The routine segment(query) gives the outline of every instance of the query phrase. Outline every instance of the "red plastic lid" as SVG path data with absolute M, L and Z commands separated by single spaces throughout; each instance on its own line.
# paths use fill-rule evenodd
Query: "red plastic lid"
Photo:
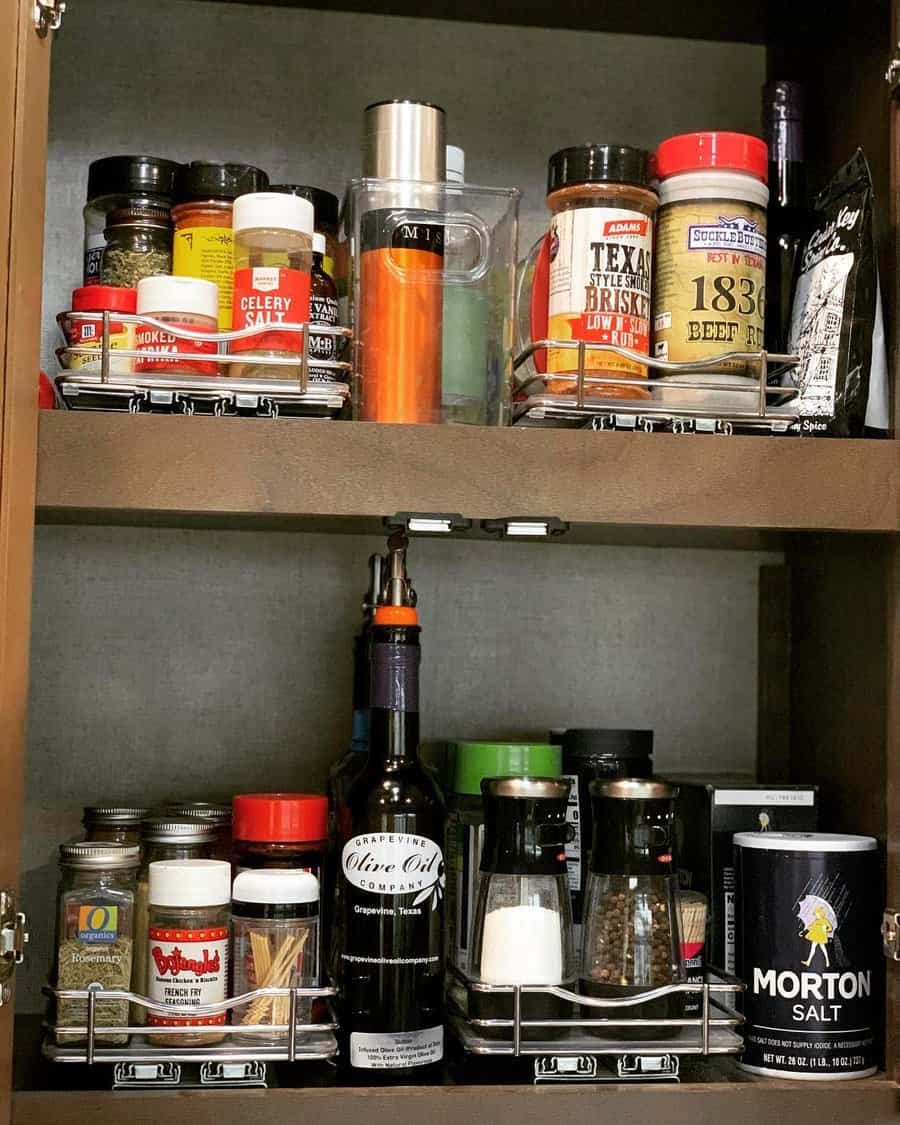
M 39 386 L 38 403 L 39 409 L 56 409 L 56 398 L 53 385 L 48 376 L 43 371 L 39 371 Z
M 137 289 L 99 285 L 90 285 L 74 289 L 72 296 L 72 311 L 89 312 L 115 311 L 127 314 L 136 314 Z
M 233 836 L 235 840 L 281 843 L 315 842 L 326 838 L 328 830 L 328 798 L 319 795 L 280 793 L 238 795 L 233 799 Z
M 656 157 L 659 179 L 663 180 L 680 173 L 710 170 L 733 171 L 747 173 L 766 183 L 768 178 L 768 148 L 764 141 L 751 135 L 729 132 L 702 132 L 676 136 L 663 141 L 657 149 Z

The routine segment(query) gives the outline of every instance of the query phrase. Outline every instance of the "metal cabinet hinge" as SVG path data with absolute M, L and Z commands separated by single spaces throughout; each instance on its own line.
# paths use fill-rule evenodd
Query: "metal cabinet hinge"
M 900 912 L 889 909 L 884 911 L 881 929 L 882 935 L 884 956 L 890 960 L 900 961 Z
M 900 84 L 900 44 L 895 48 L 895 53 L 888 65 L 885 72 L 885 81 L 889 85 L 892 96 Z
M 34 26 L 39 37 L 43 38 L 47 36 L 49 32 L 58 30 L 61 25 L 63 16 L 66 9 L 66 0 L 35 0 L 34 7 Z
M 16 909 L 16 901 L 14 893 L 8 890 L 0 890 L 0 984 L 5 984 L 13 974 L 15 967 L 24 961 L 24 948 L 30 938 L 26 930 L 26 915 Z M 0 992 L 0 1006 L 4 1000 L 4 994 Z

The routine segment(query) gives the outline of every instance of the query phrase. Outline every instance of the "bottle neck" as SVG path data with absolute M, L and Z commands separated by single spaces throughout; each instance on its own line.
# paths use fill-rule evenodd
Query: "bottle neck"
M 417 626 L 372 626 L 371 650 L 370 709 L 370 759 L 386 767 L 411 764 L 418 760 L 419 736 L 419 709 L 418 696 L 420 651 Z
M 806 205 L 803 120 L 800 116 L 787 116 L 774 107 L 768 120 L 766 131 L 769 150 L 769 176 L 770 208 L 788 210 L 803 210 Z

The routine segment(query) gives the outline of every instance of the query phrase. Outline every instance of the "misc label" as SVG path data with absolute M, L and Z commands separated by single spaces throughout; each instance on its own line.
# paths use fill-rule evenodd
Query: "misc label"
M 579 798 L 579 778 L 577 774 L 567 774 L 562 777 L 570 781 L 571 785 L 567 804 L 566 815 L 567 822 L 572 828 L 571 839 L 565 844 L 568 884 L 570 892 L 580 894 L 582 886 L 582 859 L 581 822 Z
M 795 376 L 800 387 L 800 394 L 797 401 L 800 415 L 805 418 L 821 415 L 830 419 L 835 413 L 837 376 L 844 315 L 846 288 L 855 263 L 854 253 L 850 252 L 824 258 L 799 275 L 793 307 L 797 311 L 790 329 L 789 346 L 801 359 Z
M 549 314 L 548 337 L 563 340 L 582 340 L 613 345 L 648 354 L 650 341 L 650 296 L 653 225 L 651 218 L 631 209 L 585 207 L 561 212 L 553 217 L 550 234 Z M 646 375 L 646 368 L 639 363 L 607 353 L 588 351 L 585 357 L 586 371 L 608 371 L 637 376 Z M 578 370 L 576 350 L 549 349 L 547 361 L 547 372 L 570 372 Z M 627 394 L 630 389 L 622 386 L 618 393 Z
M 697 200 L 669 203 L 660 209 L 657 225 L 657 249 L 654 274 L 654 356 L 677 362 L 700 360 L 729 351 L 762 349 L 765 302 L 766 221 L 765 210 L 749 202 L 733 200 Z
M 230 331 L 232 322 L 233 264 L 233 233 L 231 227 L 198 226 L 181 228 L 175 232 L 173 240 L 173 275 L 193 277 L 214 282 L 219 289 L 219 306 L 218 327 L 220 331 Z
M 286 323 L 295 324 L 308 322 L 310 315 L 310 273 L 281 266 L 239 268 L 234 275 L 232 317 L 234 330 L 270 324 Z M 232 352 L 259 350 L 301 353 L 303 346 L 301 333 L 272 330 L 244 339 L 232 341 L 230 347 Z
M 86 286 L 100 283 L 101 275 L 102 255 L 106 244 L 105 233 L 101 231 L 86 236 L 84 252 L 83 285 Z
M 375 1070 L 384 1070 L 424 1066 L 440 1062 L 443 1057 L 444 1030 L 442 1025 L 424 1030 L 401 1033 L 384 1033 L 378 1034 L 354 1032 L 350 1034 L 350 1065 L 357 1068 Z
M 713 805 L 718 806 L 801 806 L 812 807 L 815 803 L 815 789 L 757 789 L 716 789 L 713 795 Z
M 217 342 L 201 338 L 183 339 L 163 330 L 144 325 L 138 325 L 135 335 L 136 350 L 154 353 L 153 358 L 135 360 L 135 370 L 139 372 L 170 371 L 188 372 L 204 375 L 216 375 L 217 363 L 198 360 L 187 360 L 178 357 L 191 354 L 217 355 Z M 199 324 L 194 316 L 186 314 L 171 314 L 166 316 L 166 322 L 185 330 L 213 331 Z M 171 359 L 159 358 L 160 354 L 176 357 Z
M 312 294 L 310 298 L 310 324 L 332 327 L 338 325 L 338 302 L 333 296 Z M 330 335 L 321 335 L 310 332 L 309 355 L 310 361 L 317 360 L 334 361 L 338 356 L 338 338 Z M 310 382 L 327 383 L 338 381 L 337 371 L 327 368 L 317 368 L 310 365 L 309 374 Z
M 99 362 L 102 345 L 103 326 L 101 321 L 71 320 L 67 319 L 65 329 L 67 342 L 70 346 L 90 348 L 91 352 L 84 354 L 69 354 L 67 361 L 69 369 L 74 370 L 81 368 L 88 364 L 95 364 Z M 109 351 L 132 350 L 135 346 L 135 325 L 110 320 L 109 325 Z M 117 360 L 115 367 L 116 372 L 130 371 L 134 361 L 126 358 Z
M 216 1003 L 225 999 L 228 976 L 228 927 L 220 927 L 198 930 L 151 927 L 149 931 L 148 972 L 148 988 L 149 998 L 162 1004 L 188 1009 Z M 146 1018 L 152 1026 L 205 1026 L 225 1024 L 226 1012 L 216 1016 L 176 1018 L 154 1014 L 151 1010 Z
M 342 869 L 345 880 L 352 886 L 376 895 L 393 896 L 414 895 L 411 906 L 416 907 L 425 903 L 433 910 L 437 910 L 445 881 L 442 851 L 436 842 L 425 837 L 401 833 L 379 833 L 355 836 L 345 844 L 342 853 Z M 389 907 L 379 912 L 394 913 L 393 908 Z
M 722 872 L 723 904 L 724 936 L 724 967 L 726 972 L 733 975 L 735 971 L 736 902 L 735 893 L 735 872 L 733 867 L 725 866 Z
M 79 941 L 89 944 L 112 944 L 118 939 L 118 907 L 106 905 L 82 905 L 78 907 L 77 932 L 77 937 Z
M 415 645 L 377 643 L 372 646 L 370 697 L 370 708 L 410 712 L 417 712 L 419 707 L 418 694 L 419 677 L 418 672 L 421 656 L 421 649 Z

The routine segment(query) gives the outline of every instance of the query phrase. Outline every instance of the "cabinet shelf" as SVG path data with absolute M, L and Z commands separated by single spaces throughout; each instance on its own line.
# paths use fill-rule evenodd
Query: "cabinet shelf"
M 704 533 L 812 531 L 891 532 L 898 526 L 898 442 L 522 430 L 439 426 L 408 426 L 285 420 L 278 421 L 44 412 L 40 426 L 37 503 L 38 521 L 232 527 L 247 526 L 373 530 L 384 516 L 402 511 L 458 513 L 475 521 L 508 517 L 549 517 L 606 531 L 606 540 L 628 542 L 661 533 L 663 542 L 704 543 Z

